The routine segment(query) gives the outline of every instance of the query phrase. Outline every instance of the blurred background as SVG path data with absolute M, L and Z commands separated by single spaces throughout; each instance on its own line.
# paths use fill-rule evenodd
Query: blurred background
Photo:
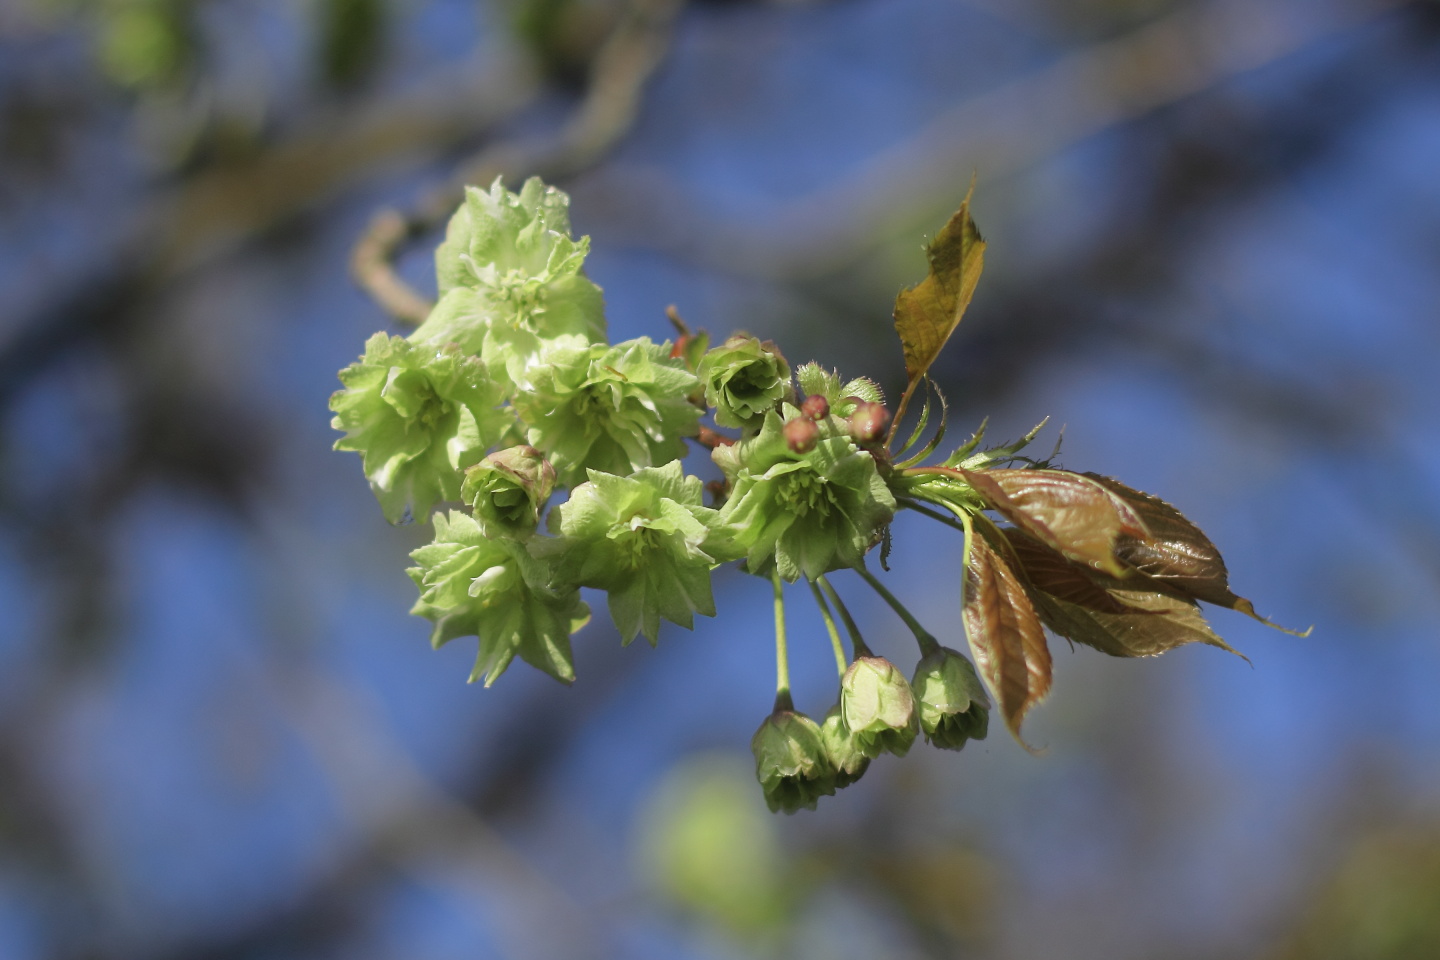
M 844 0 L 804 3 L 642 0 L 5 0 L 0 15 L 0 958 L 852 958 L 1431 960 L 1440 955 L 1440 257 L 1440 5 L 1422 0 Z M 768 586 L 725 569 L 716 574 L 720 618 L 623 649 L 602 608 L 575 642 L 579 680 L 571 689 L 518 665 L 489 691 L 465 684 L 474 647 L 429 648 L 404 569 L 425 528 L 386 526 L 351 454 L 332 453 L 327 398 L 367 337 L 433 293 L 434 227 L 463 183 L 542 174 L 571 192 L 575 228 L 594 237 L 589 273 L 606 291 L 612 339 L 669 335 L 665 306 L 722 336 L 739 327 L 897 392 L 904 376 L 889 317 L 896 290 L 923 277 L 922 243 L 960 202 L 973 170 L 989 260 L 974 304 L 935 371 L 961 438 L 987 414 L 997 441 L 1051 416 L 1041 455 L 1066 424 L 1062 466 L 1108 473 L 1176 503 L 1225 550 L 1236 589 L 1282 623 L 1316 630 L 1299 640 L 1222 610 L 1211 621 L 1254 665 L 1209 648 L 1126 662 L 1055 642 L 1055 694 L 1026 724 L 1038 758 L 997 730 L 957 755 L 925 748 L 875 762 L 862 782 L 792 818 L 765 813 L 747 749 L 774 689 Z M 890 583 L 943 641 L 960 647 L 958 537 L 911 514 L 897 520 Z M 798 707 L 818 716 L 834 701 L 834 668 L 819 618 L 796 590 L 790 620 Z M 907 632 L 850 577 L 837 577 L 876 649 L 908 669 L 917 656 Z

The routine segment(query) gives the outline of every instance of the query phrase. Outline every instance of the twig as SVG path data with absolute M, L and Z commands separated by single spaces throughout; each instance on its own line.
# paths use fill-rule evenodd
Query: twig
M 382 209 L 373 218 L 368 228 L 352 252 L 351 263 L 352 274 L 378 304 L 399 322 L 414 325 L 422 323 L 431 311 L 433 304 L 404 282 L 390 265 L 413 234 L 410 223 L 398 212 L 392 209 Z

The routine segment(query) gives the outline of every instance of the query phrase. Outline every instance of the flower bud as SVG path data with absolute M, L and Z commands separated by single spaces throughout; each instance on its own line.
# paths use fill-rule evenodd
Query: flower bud
M 821 725 L 821 739 L 831 763 L 835 770 L 835 787 L 842 788 L 859 779 L 868 767 L 870 760 L 864 753 L 854 735 L 844 723 L 839 704 L 830 709 Z
M 955 651 L 943 647 L 923 658 L 917 666 L 912 685 L 918 703 L 921 728 L 932 744 L 943 749 L 960 750 L 968 739 L 983 740 L 987 734 L 989 703 L 979 679 L 970 661 Z
M 800 454 L 807 453 L 814 449 L 819 439 L 819 429 L 813 420 L 802 418 L 797 418 L 784 423 L 783 432 L 787 445 L 792 452 Z
M 820 796 L 834 795 L 836 774 L 823 744 L 819 726 L 803 714 L 788 710 L 777 710 L 763 722 L 752 739 L 752 751 L 756 760 L 756 773 L 770 810 L 790 814 L 802 808 L 815 809 Z
M 873 445 L 882 439 L 889 424 L 890 416 L 888 409 L 881 403 L 859 402 L 850 418 L 850 434 L 856 442 L 863 446 Z
M 523 540 L 535 530 L 540 514 L 554 487 L 556 475 L 553 467 L 535 447 L 520 445 L 493 453 L 467 471 L 461 487 L 461 498 L 471 505 L 475 518 L 487 536 Z
M 841 715 L 846 727 L 851 731 L 862 751 L 868 757 L 873 758 L 887 751 L 903 757 L 920 731 L 919 719 L 914 696 L 909 685 L 897 667 L 887 659 L 871 656 L 860 656 L 852 663 L 841 680 Z
M 803 415 L 813 421 L 819 421 L 824 419 L 829 415 L 830 409 L 829 403 L 825 396 L 816 393 L 806 397 L 801 406 L 801 410 Z

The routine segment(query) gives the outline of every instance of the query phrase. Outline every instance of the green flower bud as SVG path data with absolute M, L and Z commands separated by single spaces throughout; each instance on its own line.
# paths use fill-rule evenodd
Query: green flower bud
M 551 512 L 550 526 L 560 537 L 537 544 L 537 552 L 555 557 L 567 581 L 607 590 L 611 616 L 627 644 L 641 631 L 653 645 L 656 641 L 661 617 L 691 629 L 694 613 L 715 616 L 710 574 L 714 566 L 737 555 L 716 510 L 702 506 L 702 482 L 696 477 L 684 475 L 678 460 L 661 467 L 642 469 L 627 478 L 591 470 L 589 481 L 574 488 L 568 501 Z
M 461 470 L 479 460 L 487 448 L 513 435 L 516 424 L 513 412 L 500 406 L 504 398 L 479 359 L 463 355 L 456 347 L 435 348 L 378 333 L 368 340 L 363 358 L 338 373 L 345 388 L 331 396 L 332 427 L 346 432 L 334 449 L 361 452 L 366 475 L 388 521 L 400 522 L 408 507 L 415 518 L 424 520 L 435 503 L 460 497 Z
M 954 650 L 943 647 L 922 659 L 917 666 L 912 685 L 918 703 L 921 727 L 930 743 L 943 749 L 960 750 L 968 739 L 983 740 L 987 735 L 989 703 L 980 680 L 969 660 Z
M 918 711 L 910 685 L 897 667 L 885 658 L 863 655 L 855 659 L 842 678 L 840 708 L 845 725 L 854 735 L 860 750 L 867 756 L 873 758 L 886 751 L 904 757 L 920 730 Z
M 882 527 L 894 516 L 895 502 L 869 453 L 858 450 L 848 437 L 825 430 L 813 449 L 802 454 L 789 448 L 779 414 L 771 412 L 758 435 L 733 446 L 715 449 L 711 456 L 734 482 L 720 519 L 735 528 L 736 543 L 744 551 L 750 572 L 765 575 L 773 562 L 782 577 L 791 582 L 802 576 L 812 580 L 829 571 L 859 565 L 866 550 L 878 541 Z
M 802 808 L 815 810 L 819 797 L 833 795 L 835 791 L 835 774 L 821 738 L 820 727 L 803 714 L 788 710 L 778 710 L 765 720 L 752 738 L 752 751 L 756 760 L 756 773 L 770 811 L 791 814 Z
M 860 401 L 855 404 L 855 408 L 850 417 L 850 432 L 853 439 L 862 446 L 870 446 L 882 441 L 890 421 L 890 415 L 888 409 L 879 403 Z
M 715 423 L 728 427 L 758 427 L 766 412 L 774 410 L 781 401 L 794 398 L 789 365 L 772 342 L 762 342 L 749 335 L 736 335 L 706 353 L 700 362 L 697 373 L 704 387 L 706 403 L 715 408 Z
M 811 452 L 819 441 L 820 431 L 813 420 L 805 418 L 796 418 L 785 423 L 783 428 L 787 445 L 792 452 L 802 454 Z
M 437 647 L 459 636 L 478 636 L 479 652 L 470 681 L 483 677 L 486 687 L 501 675 L 516 655 L 567 684 L 575 679 L 568 636 L 589 621 L 589 611 L 575 586 L 553 586 L 553 566 L 530 555 L 520 542 L 487 538 L 475 519 L 456 510 L 434 516 L 435 540 L 410 554 L 419 566 L 406 570 L 421 592 L 411 612 L 435 622 L 430 642 Z
M 505 449 L 492 454 L 467 470 L 461 486 L 461 499 L 472 507 L 475 518 L 486 536 L 525 540 L 534 531 L 541 513 L 555 485 L 555 470 L 536 448 L 523 445 Z
M 845 787 L 859 779 L 868 767 L 870 761 L 853 732 L 845 724 L 838 704 L 830 709 L 820 727 L 822 742 L 835 773 L 835 785 L 837 789 Z
M 548 454 L 561 485 L 572 487 L 585 481 L 587 468 L 620 476 L 677 459 L 687 451 L 682 437 L 696 435 L 701 411 L 686 399 L 698 382 L 679 360 L 671 358 L 669 344 L 656 344 L 644 337 L 610 347 L 603 344 L 579 345 L 572 341 L 558 341 L 545 349 L 539 365 L 530 370 L 530 389 L 516 397 L 513 403 L 528 428 L 528 442 Z
M 458 342 L 466 352 L 482 355 L 498 377 L 503 373 L 508 393 L 513 393 L 546 342 L 562 336 L 577 336 L 586 342 L 602 342 L 606 339 L 603 296 L 599 288 L 580 273 L 590 240 L 570 238 L 567 195 L 532 178 L 517 195 L 506 191 L 498 178 L 488 192 L 469 187 L 465 200 L 450 221 L 446 238 L 435 253 L 440 300 L 428 319 L 410 336 L 415 342 L 438 343 Z

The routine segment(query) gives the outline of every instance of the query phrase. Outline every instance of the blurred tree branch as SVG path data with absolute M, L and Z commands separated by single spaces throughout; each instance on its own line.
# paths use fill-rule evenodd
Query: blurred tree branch
M 1274 5 L 1206 1 L 1186 6 L 1130 33 L 1069 53 L 1042 70 L 956 104 L 909 137 L 871 156 L 853 172 L 768 211 L 765 217 L 734 221 L 697 206 L 688 191 L 658 171 L 615 165 L 587 179 L 587 201 L 607 218 L 609 242 L 662 251 L 728 274 L 801 282 L 833 274 L 855 262 L 863 253 L 957 205 L 973 168 L 984 178 L 1012 176 L 1040 160 L 1101 131 L 1138 118 L 1291 55 L 1415 0 L 1338 0 L 1334 3 Z
M 442 225 L 462 199 L 466 184 L 486 185 L 500 175 L 520 179 L 534 175 L 550 180 L 562 180 L 594 164 L 622 138 L 634 123 L 645 83 L 664 60 L 683 0 L 628 0 L 617 26 L 593 60 L 587 92 L 566 123 L 551 138 L 536 142 L 502 141 L 489 145 L 463 164 L 444 185 L 427 193 L 410 214 L 391 209 L 379 211 L 352 254 L 352 271 L 359 284 L 398 322 L 419 325 L 433 306 L 394 272 L 393 265 L 407 243 L 423 236 Z

